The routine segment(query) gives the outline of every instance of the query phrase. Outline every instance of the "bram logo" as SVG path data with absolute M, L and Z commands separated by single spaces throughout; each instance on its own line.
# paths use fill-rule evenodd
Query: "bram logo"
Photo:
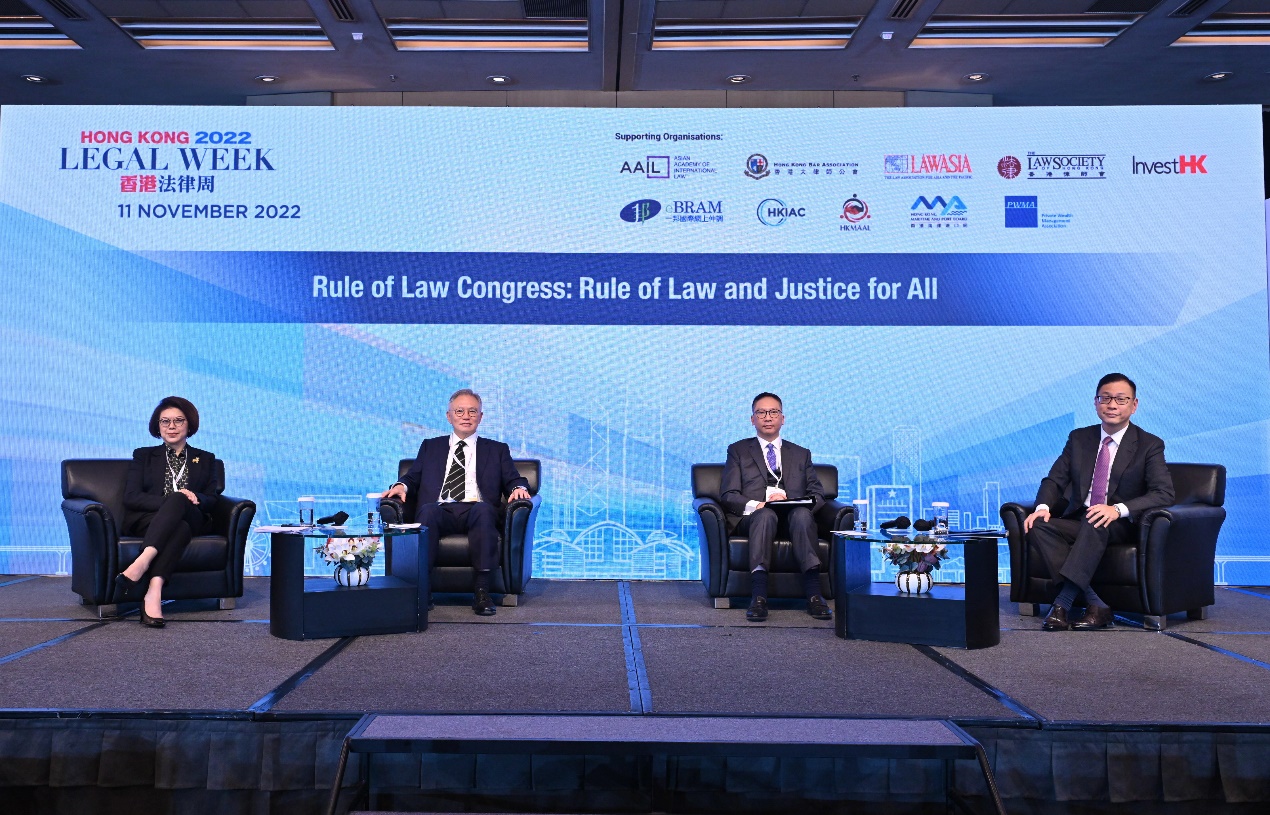
M 632 223 L 642 223 L 652 219 L 661 211 L 661 205 L 658 201 L 650 199 L 642 199 L 629 203 L 620 210 L 620 218 L 624 221 Z
M 670 160 L 668 156 L 647 156 L 644 161 L 624 162 L 618 174 L 642 174 L 651 179 L 670 179 Z
M 791 218 L 800 218 L 805 217 L 805 208 L 788 206 L 784 201 L 778 199 L 771 198 L 760 201 L 756 212 L 759 222 L 769 226 L 782 226 Z
M 1009 228 L 1038 228 L 1038 198 L 1034 196 L 1004 196 L 1005 218 L 1004 227 Z
M 844 202 L 842 215 L 840 217 L 850 223 L 857 223 L 870 218 L 868 204 L 854 195 L 853 197 Z
M 746 161 L 745 175 L 755 180 L 763 178 L 770 174 L 770 164 L 764 155 L 760 154 L 752 154 Z
M 1204 165 L 1207 155 L 1182 155 L 1175 159 L 1167 161 L 1140 161 L 1134 156 L 1132 162 L 1134 175 L 1208 174 Z
M 917 211 L 920 205 L 929 211 L 938 210 L 937 214 L 941 217 L 966 215 L 968 209 L 958 196 L 953 196 L 947 201 L 941 196 L 936 196 L 932 201 L 922 195 L 912 204 L 911 211 Z
M 1013 179 L 1019 176 L 1022 171 L 1022 164 L 1018 158 L 1011 156 L 1005 156 L 997 163 L 997 172 L 1004 178 L 1009 179 Z

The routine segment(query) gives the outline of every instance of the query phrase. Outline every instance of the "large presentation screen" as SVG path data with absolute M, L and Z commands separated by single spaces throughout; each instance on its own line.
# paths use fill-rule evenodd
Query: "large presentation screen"
M 932 501 L 949 501 L 955 528 L 998 527 L 1001 502 L 1030 500 L 1072 428 L 1096 423 L 1094 388 L 1101 374 L 1119 370 L 1138 382 L 1138 424 L 1165 439 L 1170 461 L 1223 463 L 1230 473 L 1216 575 L 1220 582 L 1270 584 L 1270 558 L 1261 549 L 1267 495 L 1268 334 L 1259 107 L 813 110 L 89 107 L 45 106 L 0 110 L 0 355 L 0 573 L 69 571 L 68 535 L 59 509 L 61 459 L 126 457 L 145 444 L 151 409 L 169 393 L 192 399 L 203 419 L 194 443 L 226 461 L 228 494 L 257 501 L 259 523 L 294 521 L 297 495 L 318 495 L 319 512 L 363 513 L 366 492 L 386 488 L 423 439 L 446 432 L 447 395 L 470 386 L 485 399 L 481 432 L 542 463 L 542 503 L 533 546 L 535 577 L 696 579 L 701 567 L 690 474 L 692 463 L 722 462 L 727 444 L 751 435 L 750 399 L 771 390 L 785 400 L 785 436 L 837 468 L 840 500 L 868 499 L 870 522 L 927 515 Z M 252 534 L 248 573 L 269 572 L 266 536 Z

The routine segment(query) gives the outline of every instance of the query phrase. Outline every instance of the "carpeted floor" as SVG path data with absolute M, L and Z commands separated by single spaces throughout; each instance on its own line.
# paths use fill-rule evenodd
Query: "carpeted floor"
M 127 618 L 99 624 L 92 609 L 79 605 L 66 577 L 0 577 L 0 709 L 221 711 L 300 715 L 368 711 L 680 712 L 791 715 L 946 716 L 967 724 L 1056 722 L 1169 723 L 1270 722 L 1270 592 L 1219 587 L 1207 620 L 1189 621 L 1176 614 L 1163 634 L 1123 622 L 1107 632 L 1039 632 L 1040 618 L 1022 618 L 1001 587 L 1001 645 L 972 651 L 837 639 L 831 623 L 808 618 L 803 601 L 774 601 L 767 624 L 745 622 L 744 603 L 719 611 L 696 582 L 534 581 L 518 607 L 500 607 L 494 618 L 475 617 L 464 595 L 439 595 L 426 633 L 296 642 L 278 639 L 269 634 L 269 580 L 250 577 L 235 610 L 220 611 L 212 600 L 167 603 L 168 628 L 154 632 Z

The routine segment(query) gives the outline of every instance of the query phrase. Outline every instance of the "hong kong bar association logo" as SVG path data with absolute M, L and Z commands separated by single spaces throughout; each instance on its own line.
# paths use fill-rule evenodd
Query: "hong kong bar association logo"
M 764 155 L 755 153 L 749 156 L 746 161 L 744 174 L 748 177 L 756 180 L 765 177 L 770 174 L 770 165 L 767 159 Z

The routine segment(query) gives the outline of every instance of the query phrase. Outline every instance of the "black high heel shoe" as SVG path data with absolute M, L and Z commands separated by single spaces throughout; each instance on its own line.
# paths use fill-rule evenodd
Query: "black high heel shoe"
M 125 596 L 132 594 L 139 586 L 139 582 L 131 579 L 121 572 L 116 577 L 114 582 L 118 590 Z
M 140 621 L 145 626 L 153 628 L 165 628 L 165 621 L 163 617 L 150 617 L 145 611 L 143 606 L 140 611 Z

